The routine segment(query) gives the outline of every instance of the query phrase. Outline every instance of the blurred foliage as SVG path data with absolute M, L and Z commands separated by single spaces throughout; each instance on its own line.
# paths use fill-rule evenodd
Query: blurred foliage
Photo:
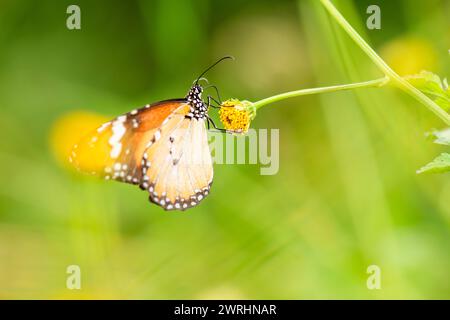
M 417 173 L 435 173 L 450 172 L 450 154 L 446 153 L 443 153 L 437 157 L 427 164 L 418 170 Z M 434 139 L 433 143 L 450 146 L 450 128 L 439 131 L 435 131 L 427 134 Z
M 435 158 L 434 160 L 418 170 L 418 173 L 422 173 L 427 172 L 427 173 L 432 172 L 438 172 L 438 173 L 442 172 L 446 172 L 450 171 L 450 154 L 448 153 L 442 153 L 442 154 Z
M 447 79 L 441 80 L 440 77 L 430 72 L 424 71 L 422 70 L 420 74 L 409 76 L 408 75 L 407 79 L 412 85 L 427 95 L 439 106 L 446 111 L 450 111 L 450 89 L 447 82 Z
M 336 25 L 316 0 L 285 1 L 138 0 L 126 1 L 75 1 L 82 9 L 82 30 L 66 29 L 66 8 L 74 1 L 51 1 L 1 0 L 0 5 L 0 124 L 4 138 L 0 141 L 0 171 L 4 181 L 0 186 L 0 298 L 172 298 L 276 298 L 280 299 L 329 298 L 450 298 L 450 184 L 449 175 L 415 175 L 415 170 L 446 149 L 426 142 L 424 132 L 441 127 L 441 122 L 410 97 L 394 89 L 366 89 L 293 99 L 262 109 L 251 125 L 256 128 L 280 128 L 280 172 L 273 176 L 261 176 L 256 165 L 216 165 L 211 195 L 198 207 L 183 213 L 167 213 L 147 201 L 147 194 L 132 186 L 86 178 L 61 166 L 53 151 L 65 153 L 80 129 L 72 121 L 80 111 L 112 117 L 153 101 L 184 96 L 193 80 L 210 63 L 223 55 L 235 55 L 236 61 L 222 64 L 208 74 L 208 80 L 220 87 L 222 97 L 255 100 L 283 91 L 364 80 L 381 76 L 372 64 Z M 449 41 L 448 0 L 335 1 L 336 5 L 361 34 L 370 41 L 399 72 L 419 73 L 423 67 L 444 77 L 450 72 L 448 55 Z M 382 11 L 382 29 L 369 31 L 365 27 L 367 5 L 378 4 Z M 82 271 L 82 291 L 66 290 L 67 265 L 78 264 Z M 374 263 L 382 268 L 382 290 L 366 289 L 367 267 Z M 97 118 L 84 121 L 89 127 Z

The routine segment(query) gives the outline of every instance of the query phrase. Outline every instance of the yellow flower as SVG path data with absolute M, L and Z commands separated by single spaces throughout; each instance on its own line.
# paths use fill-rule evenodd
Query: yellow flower
M 225 129 L 231 132 L 236 133 L 246 133 L 249 128 L 251 120 L 255 117 L 256 111 L 255 111 L 251 102 L 245 100 L 240 102 L 238 99 L 231 99 L 224 101 L 221 105 L 219 112 L 220 121 L 221 121 Z
M 49 140 L 51 150 L 58 162 L 63 166 L 73 168 L 69 163 L 69 158 L 74 145 L 80 141 L 85 136 L 107 121 L 106 117 L 91 112 L 83 111 L 74 111 L 66 114 L 56 120 L 51 129 Z
M 381 55 L 385 60 L 398 74 L 403 75 L 414 74 L 419 72 L 422 70 L 432 70 L 436 67 L 438 59 L 434 47 L 426 40 L 424 39 L 403 37 L 387 43 L 380 51 Z

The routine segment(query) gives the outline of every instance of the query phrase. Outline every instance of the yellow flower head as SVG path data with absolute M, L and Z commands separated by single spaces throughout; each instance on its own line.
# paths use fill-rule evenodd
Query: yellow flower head
M 72 165 L 69 164 L 69 159 L 74 145 L 79 142 L 82 138 L 108 120 L 108 118 L 98 114 L 85 111 L 73 111 L 64 115 L 55 121 L 51 129 L 50 136 L 50 147 L 58 162 L 65 167 L 72 168 Z M 95 157 L 90 156 L 90 162 L 95 161 Z
M 434 70 L 438 61 L 437 53 L 433 45 L 428 40 L 420 38 L 405 37 L 401 37 L 385 44 L 380 50 L 381 55 L 390 66 L 399 74 L 403 76 L 405 75 L 418 73 L 422 70 Z
M 249 128 L 251 120 L 254 118 L 256 113 L 251 102 L 245 100 L 240 102 L 238 99 L 230 99 L 225 101 L 221 105 L 219 112 L 220 121 L 221 121 L 225 129 L 231 132 L 236 133 L 246 133 Z

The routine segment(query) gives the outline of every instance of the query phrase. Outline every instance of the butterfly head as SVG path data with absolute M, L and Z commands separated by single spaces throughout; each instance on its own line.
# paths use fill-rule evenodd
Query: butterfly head
M 193 84 L 188 93 L 186 97 L 186 99 L 190 102 L 200 98 L 201 101 L 201 95 L 203 91 L 203 90 L 202 86 L 196 83 L 194 84 Z
M 217 61 L 200 74 L 200 75 L 195 81 L 193 85 L 187 94 L 186 99 L 190 106 L 190 113 L 186 116 L 191 118 L 195 118 L 199 120 L 202 120 L 207 118 L 208 105 L 204 103 L 201 97 L 203 90 L 202 86 L 199 83 L 200 80 L 207 80 L 202 77 L 208 72 L 208 71 L 222 61 L 228 59 L 235 59 L 230 56 L 225 56 Z

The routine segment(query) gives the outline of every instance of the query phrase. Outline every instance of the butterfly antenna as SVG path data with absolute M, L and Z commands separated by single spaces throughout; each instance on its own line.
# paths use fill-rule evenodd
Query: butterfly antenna
M 199 76 L 195 82 L 196 86 L 197 85 L 199 80 L 211 69 L 219 63 L 224 60 L 229 59 L 235 60 L 236 59 L 232 56 L 227 56 L 220 58 L 220 59 L 210 66 Z
M 204 77 L 202 77 L 196 80 L 194 80 L 192 84 L 194 84 L 195 82 L 195 84 L 202 80 L 206 82 L 208 85 L 209 83 L 209 81 Z

